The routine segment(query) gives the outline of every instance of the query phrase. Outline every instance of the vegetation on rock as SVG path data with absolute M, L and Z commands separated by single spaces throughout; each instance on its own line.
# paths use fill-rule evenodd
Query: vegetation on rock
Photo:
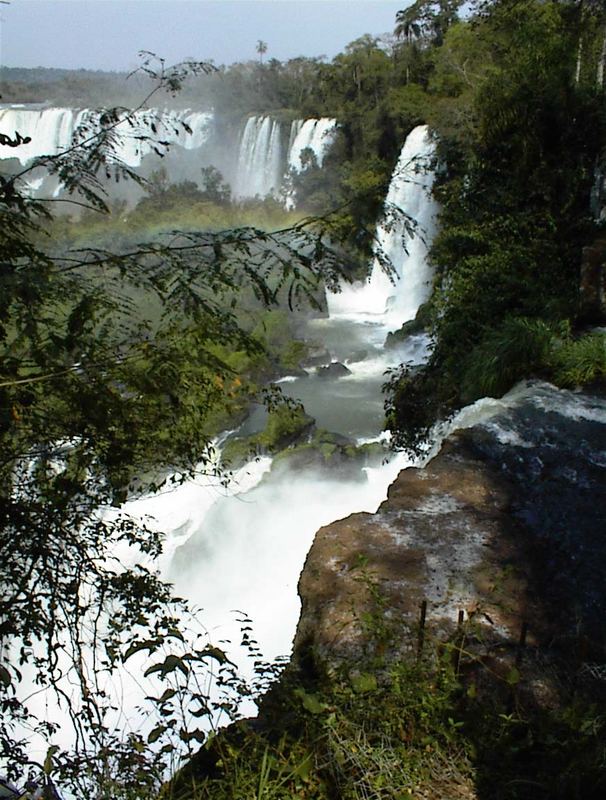
M 437 417 L 487 393 L 499 395 L 523 377 L 540 376 L 569 385 L 586 374 L 591 381 L 603 375 L 603 338 L 596 334 L 585 344 L 578 342 L 580 264 L 584 247 L 597 237 L 601 224 L 592 214 L 592 188 L 606 142 L 603 85 L 596 77 L 604 28 L 604 10 L 572 2 L 549 3 L 524 1 L 483 3 L 472 18 L 451 24 L 440 45 L 433 48 L 431 73 L 427 85 L 427 118 L 437 134 L 440 166 L 435 194 L 441 203 L 440 230 L 431 252 L 437 271 L 431 330 L 435 345 L 427 367 L 415 374 L 405 368 L 388 383 L 388 425 L 400 443 L 414 448 Z M 426 398 L 425 411 L 419 404 L 419 397 Z M 575 368 L 571 362 L 577 355 L 581 360 Z

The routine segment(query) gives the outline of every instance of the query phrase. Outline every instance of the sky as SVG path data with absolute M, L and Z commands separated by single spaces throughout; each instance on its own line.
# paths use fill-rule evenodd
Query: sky
M 254 0 L 10 0 L 9 4 L 2 0 L 0 7 L 0 62 L 3 66 L 76 68 L 114 70 L 128 70 L 138 65 L 137 52 L 148 49 L 173 64 L 186 58 L 212 60 L 219 65 L 256 58 L 256 42 L 262 39 L 268 46 L 266 57 L 282 60 L 299 56 L 333 58 L 347 44 L 365 33 L 377 35 L 393 31 L 396 12 L 410 4 L 412 0 Z

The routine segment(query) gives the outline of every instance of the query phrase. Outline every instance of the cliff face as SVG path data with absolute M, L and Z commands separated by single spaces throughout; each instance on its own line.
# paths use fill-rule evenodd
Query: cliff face
M 528 627 L 528 643 L 544 644 L 584 636 L 600 652 L 604 642 L 603 618 L 606 607 L 606 400 L 602 397 L 560 391 L 544 383 L 518 387 L 501 401 L 489 401 L 489 414 L 471 408 L 462 414 L 459 423 L 465 427 L 448 436 L 439 452 L 425 467 L 403 470 L 390 488 L 388 497 L 375 514 L 357 514 L 320 529 L 310 551 L 299 584 L 302 612 L 295 640 L 295 659 L 304 660 L 309 654 L 330 661 L 358 659 L 369 646 L 369 628 L 388 624 L 391 634 L 389 647 L 402 654 L 417 646 L 420 604 L 427 600 L 427 630 L 442 637 L 455 629 L 461 611 L 481 626 L 483 647 L 515 650 L 525 623 Z

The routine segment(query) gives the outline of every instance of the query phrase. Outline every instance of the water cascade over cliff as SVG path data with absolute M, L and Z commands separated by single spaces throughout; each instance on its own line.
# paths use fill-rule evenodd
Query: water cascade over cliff
M 295 120 L 291 124 L 288 142 L 284 147 L 285 134 L 282 123 L 268 116 L 252 116 L 247 120 L 240 140 L 237 171 L 234 183 L 234 193 L 237 198 L 265 197 L 271 195 L 277 198 L 283 194 L 287 194 L 287 205 L 293 207 L 294 200 L 285 183 L 290 169 L 300 172 L 303 168 L 301 157 L 305 150 L 310 150 L 314 155 L 317 165 L 321 166 L 324 158 L 332 142 L 337 120 L 328 118 L 301 120 Z
M 245 126 L 241 139 L 238 158 L 238 166 L 234 189 L 234 193 L 237 198 L 264 197 L 270 194 L 278 195 L 282 178 L 282 159 L 281 128 L 280 123 L 268 117 L 254 117 L 249 118 Z
M 383 401 L 381 390 L 385 369 L 403 362 L 421 363 L 427 356 L 428 338 L 423 334 L 410 337 L 396 349 L 385 351 L 383 346 L 390 324 L 389 315 L 369 315 L 361 301 L 360 308 L 307 321 L 305 337 L 324 352 L 323 360 L 300 375 L 282 379 L 283 393 L 301 401 L 314 420 L 320 446 L 309 440 L 272 458 L 266 456 L 241 467 L 229 489 L 206 477 L 174 486 L 154 496 L 128 502 L 125 512 L 166 533 L 164 559 L 159 565 L 163 575 L 174 583 L 177 595 L 187 598 L 213 641 L 223 647 L 247 674 L 249 652 L 239 646 L 242 630 L 232 610 L 240 609 L 252 618 L 254 634 L 267 660 L 290 652 L 300 611 L 297 584 L 305 559 L 318 529 L 354 512 L 374 512 L 386 496 L 388 487 L 402 468 L 412 463 L 402 454 L 390 454 L 382 447 Z M 276 126 L 266 119 L 247 122 L 251 158 L 262 138 L 267 145 L 256 152 L 268 154 Z M 421 258 L 410 260 L 392 294 L 405 293 L 425 280 L 427 266 Z M 253 414 L 236 435 L 255 433 L 265 424 Z M 357 295 L 372 304 L 375 288 L 372 282 L 357 290 Z M 418 139 L 422 154 L 428 150 L 425 135 Z M 133 684 L 129 676 L 120 676 L 125 686 Z M 326 446 L 321 437 L 328 431 L 331 438 Z M 330 365 L 339 364 L 337 378 Z M 342 461 L 334 462 L 335 451 L 342 456 Z
M 301 159 L 304 150 L 310 150 L 315 157 L 318 166 L 322 166 L 324 158 L 332 143 L 336 126 L 336 120 L 332 118 L 322 118 L 318 119 L 297 120 L 292 123 L 291 128 L 288 158 L 288 167 L 300 172 L 303 166 Z
M 102 112 L 91 109 L 55 108 L 36 109 L 21 107 L 0 109 L 0 131 L 12 137 L 17 132 L 24 138 L 30 138 L 29 142 L 14 148 L 0 144 L 0 159 L 17 158 L 24 166 L 42 155 L 54 155 L 68 148 L 73 142 L 74 133 L 80 125 L 85 124 L 91 128 L 91 134 L 102 126 Z M 141 140 L 142 136 L 152 134 L 149 126 L 152 122 L 156 126 L 158 138 L 189 150 L 201 147 L 208 138 L 212 113 L 188 110 L 178 111 L 147 109 L 135 112 L 133 126 L 121 126 L 116 142 L 116 158 L 132 167 L 140 166 L 143 157 L 153 151 L 151 144 Z
M 330 296 L 328 300 L 331 315 L 346 315 L 354 313 L 380 317 L 393 329 L 414 317 L 420 305 L 428 299 L 431 292 L 432 272 L 427 260 L 427 254 L 436 226 L 437 205 L 430 194 L 434 179 L 433 164 L 435 148 L 426 126 L 418 126 L 408 136 L 394 170 L 385 202 L 383 219 L 377 228 L 375 257 L 369 281 L 365 284 L 347 287 L 339 294 Z M 382 262 L 386 256 L 391 264 L 391 273 L 387 273 Z
M 118 126 L 114 136 L 115 160 L 147 175 L 158 166 L 150 136 L 169 144 L 168 156 L 162 163 L 172 181 L 190 180 L 200 181 L 199 167 L 212 164 L 220 169 L 231 184 L 234 197 L 238 199 L 272 196 L 276 198 L 285 197 L 289 208 L 295 205 L 294 196 L 288 185 L 289 171 L 303 171 L 301 156 L 306 151 L 312 152 L 316 163 L 320 167 L 333 140 L 336 123 L 334 119 L 295 120 L 291 123 L 289 137 L 284 124 L 268 116 L 252 116 L 246 120 L 238 137 L 222 140 L 216 129 L 217 123 L 212 113 L 187 109 L 178 111 L 152 108 L 135 111 L 131 124 Z M 38 108 L 25 106 L 0 109 L 0 132 L 14 139 L 18 133 L 24 142 L 15 147 L 0 144 L 0 159 L 17 159 L 22 167 L 29 165 L 35 158 L 64 152 L 74 144 L 77 131 L 82 126 L 86 138 L 104 127 L 103 111 L 72 108 Z M 26 178 L 32 193 L 40 190 L 46 194 L 59 191 L 56 183 L 32 172 Z M 116 186 L 111 186 L 110 194 L 116 193 Z
M 167 553 L 173 553 L 165 572 L 175 584 L 177 592 L 205 610 L 201 616 L 213 637 L 239 642 L 239 631 L 230 610 L 238 608 L 251 615 L 262 652 L 270 658 L 289 652 L 299 613 L 297 582 L 305 557 L 318 527 L 356 511 L 374 511 L 386 495 L 388 485 L 409 461 L 401 454 L 383 461 L 384 451 L 369 461 L 362 453 L 343 469 L 321 468 L 309 449 L 297 452 L 295 448 L 271 460 L 268 456 L 243 468 L 239 473 L 240 487 L 236 483 L 228 493 L 218 487 L 180 486 L 170 493 L 130 503 L 131 513 L 153 515 L 158 526 L 167 532 Z M 314 417 L 317 430 L 331 431 L 350 450 L 380 439 L 383 419 L 382 385 L 385 369 L 403 361 L 421 362 L 426 356 L 428 341 L 424 335 L 410 337 L 400 350 L 385 351 L 382 347 L 389 329 L 387 316 L 370 318 L 363 310 L 307 322 L 307 338 L 321 343 L 326 352 L 324 364 L 309 368 L 304 376 L 285 379 L 281 387 L 288 396 L 301 400 L 308 414 Z M 249 120 L 247 127 L 250 150 L 267 156 L 276 127 L 267 119 Z M 423 259 L 411 260 L 393 292 L 404 293 L 424 280 L 426 265 Z M 331 378 L 325 369 L 333 361 L 345 366 L 343 377 Z M 240 433 L 254 433 L 263 423 L 251 418 Z M 372 301 L 374 286 L 369 284 L 358 291 Z M 428 149 L 424 135 L 416 138 L 423 154 Z M 306 142 L 313 141 L 311 124 L 307 127 Z M 415 159 L 409 143 L 407 154 Z

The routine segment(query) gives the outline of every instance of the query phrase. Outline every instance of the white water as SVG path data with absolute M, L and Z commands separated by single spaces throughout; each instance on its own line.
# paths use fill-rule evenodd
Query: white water
M 378 229 L 376 251 L 380 249 L 390 260 L 393 270 L 391 277 L 386 273 L 376 256 L 370 277 L 366 283 L 343 288 L 340 294 L 329 296 L 328 303 L 331 316 L 365 315 L 370 319 L 378 317 L 391 329 L 395 329 L 414 317 L 420 305 L 428 300 L 431 292 L 432 272 L 427 260 L 427 253 L 436 229 L 437 206 L 431 195 L 434 176 L 432 162 L 435 149 L 426 126 L 418 126 L 407 137 L 392 177 L 385 205 L 385 219 Z M 414 221 L 414 232 L 409 235 L 401 218 L 393 218 L 390 210 L 396 208 Z
M 270 194 L 278 195 L 282 180 L 282 152 L 280 123 L 268 117 L 253 116 L 248 119 L 240 141 L 237 172 L 234 189 L 234 197 L 241 198 L 264 197 Z
M 322 166 L 323 160 L 333 141 L 336 128 L 336 120 L 331 118 L 321 118 L 317 119 L 297 120 L 292 123 L 291 128 L 288 156 L 288 167 L 298 171 L 303 169 L 301 157 L 304 150 L 309 149 L 313 152 L 318 166 Z
M 296 194 L 292 186 L 292 174 L 303 172 L 309 167 L 309 163 L 304 160 L 306 151 L 311 151 L 318 167 L 322 166 L 324 159 L 334 140 L 336 131 L 336 119 L 330 118 L 322 118 L 318 119 L 296 120 L 291 124 L 287 163 L 287 171 L 284 178 L 284 202 L 287 210 L 293 209 L 296 205 Z
M 24 167 L 35 158 L 46 155 L 55 155 L 66 150 L 72 145 L 75 132 L 82 123 L 90 124 L 93 132 L 99 129 L 97 121 L 99 113 L 91 109 L 53 108 L 37 109 L 17 107 L 0 109 L 0 132 L 11 137 L 18 133 L 23 137 L 28 137 L 32 140 L 15 148 L 0 144 L 0 159 L 17 158 Z M 156 125 L 158 138 L 189 150 L 202 147 L 208 138 L 213 114 L 189 110 L 177 111 L 148 109 L 135 112 L 133 125 L 124 124 L 120 127 L 116 150 L 116 158 L 131 167 L 138 167 L 144 157 L 152 151 L 151 145 L 140 138 L 152 134 L 148 124 L 152 122 Z M 182 122 L 192 129 L 191 135 L 186 131 Z
M 222 496 L 216 488 L 186 484 L 163 496 L 129 503 L 128 511 L 134 514 L 152 514 L 167 537 L 167 554 L 174 554 L 164 573 L 175 583 L 176 591 L 202 609 L 201 618 L 214 640 L 240 641 L 231 610 L 240 609 L 253 618 L 255 634 L 267 659 L 289 654 L 299 612 L 296 584 L 307 552 L 319 527 L 356 511 L 375 511 L 399 470 L 410 463 L 403 455 L 396 455 L 387 464 L 361 472 L 352 480 L 318 477 L 312 469 L 287 473 L 271 470 L 268 458 L 251 464 L 239 473 L 239 480 L 246 478 L 251 484 Z M 339 314 L 309 323 L 309 337 L 323 342 L 335 359 L 346 363 L 352 374 L 335 381 L 314 373 L 284 383 L 281 388 L 291 396 L 301 399 L 308 413 L 315 417 L 318 427 L 338 432 L 362 443 L 380 436 L 383 415 L 381 387 L 386 369 L 404 361 L 423 362 L 429 344 L 425 336 L 411 337 L 399 351 L 385 351 L 382 346 L 393 319 L 392 313 L 370 317 L 365 302 L 354 308 L 339 307 Z M 426 192 L 432 181 L 427 169 L 411 186 L 402 173 L 403 165 L 427 156 L 431 149 L 424 128 L 415 130 L 408 139 L 399 162 L 400 173 L 393 180 L 389 198 L 409 214 L 424 213 L 421 224 L 428 225 Z M 417 289 L 427 281 L 428 270 L 423 249 L 421 257 L 409 256 L 396 289 L 390 286 L 391 294 L 407 294 L 410 287 L 413 297 L 395 305 L 410 308 L 412 316 L 425 295 Z M 276 125 L 267 117 L 249 119 L 241 144 L 248 160 L 258 151 L 262 162 L 271 150 Z M 378 276 L 356 291 L 357 300 L 375 303 Z M 311 124 L 306 131 L 306 142 L 313 140 Z M 391 244 L 394 260 L 398 257 L 395 239 Z M 334 296 L 328 297 L 330 309 L 334 308 Z
M 198 620 L 215 643 L 222 645 L 246 675 L 249 671 L 246 649 L 240 649 L 240 627 L 233 614 L 236 609 L 250 616 L 262 654 L 267 660 L 289 654 L 300 610 L 297 583 L 307 552 L 319 527 L 358 511 L 374 512 L 387 495 L 387 489 L 400 470 L 412 463 L 400 453 L 378 467 L 361 469 L 351 478 L 319 476 L 313 468 L 294 471 L 272 470 L 269 457 L 245 466 L 228 492 L 215 481 L 202 479 L 191 481 L 156 496 L 130 501 L 123 511 L 166 533 L 165 555 L 157 565 L 163 576 L 174 582 L 177 595 L 184 597 L 197 609 Z M 315 373 L 282 384 L 289 396 L 301 398 L 308 412 L 316 418 L 318 427 L 341 433 L 360 443 L 380 439 L 383 414 L 381 388 L 385 369 L 404 361 L 423 362 L 429 344 L 425 336 L 410 337 L 400 350 L 385 351 L 382 346 L 390 326 L 390 315 L 369 317 L 364 304 L 360 309 L 341 310 L 339 314 L 309 323 L 309 337 L 323 342 L 334 358 L 346 363 L 352 374 L 330 381 Z M 423 280 L 427 267 L 423 258 L 409 262 L 396 291 L 403 293 Z M 130 695 L 137 682 L 125 672 L 119 676 L 126 715 L 138 701 Z M 264 123 L 266 141 L 271 141 L 271 122 L 253 123 L 257 140 Z M 375 290 L 371 282 L 357 292 L 371 301 Z M 119 553 L 125 562 L 139 557 L 137 553 Z
M 325 118 L 319 119 L 297 120 L 291 124 L 289 139 L 286 148 L 282 144 L 283 133 L 281 123 L 267 116 L 252 116 L 247 121 L 240 139 L 236 176 L 234 183 L 234 196 L 240 199 L 271 196 L 278 198 L 282 194 L 286 194 L 286 204 L 291 208 L 294 204 L 294 198 L 285 183 L 289 170 L 302 171 L 301 155 L 305 149 L 310 149 L 314 155 L 317 163 L 320 167 L 333 141 L 337 120 Z
M 335 119 L 317 119 L 299 120 L 292 123 L 288 145 L 283 147 L 282 125 L 268 116 L 253 116 L 247 120 L 239 141 L 233 191 L 234 197 L 240 199 L 272 195 L 278 198 L 285 190 L 284 182 L 289 170 L 302 171 L 301 154 L 305 149 L 311 149 L 320 167 L 333 140 L 336 123 Z M 18 134 L 31 140 L 14 148 L 0 144 L 0 159 L 17 158 L 22 166 L 27 166 L 37 157 L 60 154 L 72 146 L 75 132 L 82 123 L 91 127 L 91 133 L 99 129 L 99 112 L 91 109 L 10 107 L 0 109 L 0 132 L 13 138 Z M 140 167 L 143 159 L 154 150 L 147 138 L 151 134 L 150 122 L 156 127 L 158 139 L 188 150 L 202 149 L 209 139 L 213 120 L 212 113 L 187 110 L 175 111 L 152 108 L 135 112 L 132 118 L 133 125 L 125 124 L 118 128 L 114 158 L 132 168 Z M 32 174 L 27 180 L 30 191 L 34 192 L 41 188 L 42 178 Z M 289 194 L 288 205 L 294 206 L 294 198 Z M 187 132 L 182 123 L 191 128 L 191 133 Z

